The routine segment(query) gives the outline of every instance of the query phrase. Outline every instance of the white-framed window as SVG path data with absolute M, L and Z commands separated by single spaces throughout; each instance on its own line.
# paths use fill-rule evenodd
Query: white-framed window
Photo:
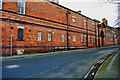
M 84 42 L 86 42 L 86 35 L 84 35 Z
M 93 37 L 91 35 L 91 42 L 93 42 Z
M 48 41 L 52 41 L 52 33 L 50 32 L 48 32 Z
M 18 13 L 21 14 L 25 14 L 25 0 L 18 0 Z
M 2 9 L 2 0 L 0 0 L 0 9 Z
M 93 43 L 95 43 L 95 35 L 93 38 Z
M 95 23 L 92 23 L 92 28 L 95 28 Z
M 62 42 L 64 42 L 64 34 L 61 35 L 62 39 Z
M 38 41 L 42 41 L 42 32 L 40 30 L 38 33 Z
M 72 22 L 75 23 L 76 21 L 76 17 L 74 16 L 72 16 Z
M 76 42 L 76 36 L 73 36 L 73 42 Z
M 79 41 L 83 42 L 83 40 L 84 36 L 82 34 L 81 36 L 81 40 Z
M 90 42 L 90 34 L 88 37 L 88 42 Z
M 90 42 L 94 43 L 94 36 L 91 37 L 92 41 Z
M 87 20 L 84 20 L 84 26 L 87 26 Z

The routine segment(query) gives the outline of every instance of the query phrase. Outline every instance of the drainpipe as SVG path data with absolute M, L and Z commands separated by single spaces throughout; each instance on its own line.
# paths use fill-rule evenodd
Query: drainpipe
M 97 39 L 96 28 L 96 20 L 95 22 L 95 45 L 97 48 Z
M 112 34 L 113 34 L 113 45 L 115 45 L 115 41 L 114 34 L 114 30 Z
M 100 26 L 98 24 L 98 47 L 100 47 L 100 33 L 99 35 L 100 30 Z
M 106 27 L 105 29 L 104 40 L 104 46 L 106 46 Z
M 69 16 L 69 10 L 67 10 L 66 17 L 66 24 L 67 22 L 66 27 L 67 27 L 66 34 L 67 35 L 66 38 L 67 39 L 66 42 L 66 50 L 70 49 L 69 48 L 69 36 L 68 32 L 69 20 L 68 22 Z
M 86 22 L 87 22 L 86 27 L 86 46 L 88 49 L 88 19 L 87 17 Z

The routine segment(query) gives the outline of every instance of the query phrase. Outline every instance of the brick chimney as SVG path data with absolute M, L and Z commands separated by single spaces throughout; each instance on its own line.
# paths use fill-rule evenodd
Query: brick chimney
M 81 14 L 81 10 L 79 10 L 75 12 L 77 12 L 77 13 Z
M 102 23 L 108 24 L 108 20 L 105 19 L 107 18 L 103 18 L 102 21 Z

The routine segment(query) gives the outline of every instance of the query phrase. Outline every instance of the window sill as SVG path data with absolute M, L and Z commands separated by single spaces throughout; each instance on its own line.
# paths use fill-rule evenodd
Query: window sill
M 43 41 L 39 41 L 37 42 L 41 42 Z
M 23 41 L 25 40 L 21 40 L 17 39 L 17 41 Z
M 49 41 L 47 42 L 51 42 L 53 41 Z

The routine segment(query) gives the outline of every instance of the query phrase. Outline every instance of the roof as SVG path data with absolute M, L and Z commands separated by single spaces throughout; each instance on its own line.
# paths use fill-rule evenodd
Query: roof
M 60 7 L 70 11 L 80 15 L 87 18 L 97 22 L 99 22 L 99 20 L 93 19 L 82 14 L 80 14 L 77 12 L 73 10 L 63 6 L 54 2 L 49 2 Z

